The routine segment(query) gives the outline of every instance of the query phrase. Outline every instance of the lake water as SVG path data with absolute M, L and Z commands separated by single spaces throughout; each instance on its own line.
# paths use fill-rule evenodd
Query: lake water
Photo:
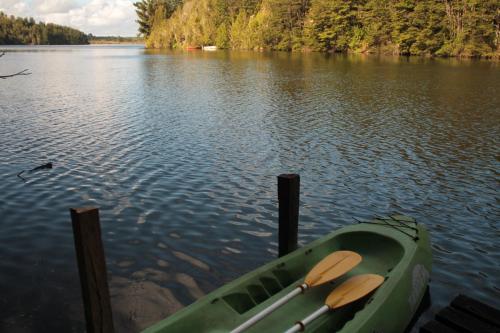
M 499 199 L 500 67 L 494 62 L 248 52 L 150 52 L 137 46 L 86 46 L 78 47 L 9 47 L 0 61 L 0 74 L 29 68 L 33 75 L 0 81 L 0 332 L 84 332 L 84 321 L 69 211 L 70 207 L 99 206 L 116 324 L 120 332 L 134 332 L 164 317 L 227 282 L 277 257 L 277 209 L 276 176 L 281 173 L 301 174 L 300 243 L 304 244 L 353 221 L 396 212 L 412 216 L 428 227 L 432 236 L 434 259 L 431 287 L 431 307 L 424 313 L 417 327 L 461 291 L 500 307 L 500 206 Z M 50 161 L 55 164 L 52 170 L 24 174 L 25 182 L 15 174 Z

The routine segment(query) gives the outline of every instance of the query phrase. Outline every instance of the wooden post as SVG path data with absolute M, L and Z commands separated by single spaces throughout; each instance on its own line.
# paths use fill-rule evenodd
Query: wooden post
M 278 176 L 278 190 L 279 212 L 279 257 L 283 256 L 297 249 L 298 229 L 299 206 L 300 176 L 297 174 L 282 174 Z
M 87 333 L 113 333 L 114 331 L 106 267 L 104 251 L 101 236 L 101 231 L 99 217 L 99 212 L 97 208 L 79 208 L 75 209 L 70 209 L 77 258 L 85 312 Z

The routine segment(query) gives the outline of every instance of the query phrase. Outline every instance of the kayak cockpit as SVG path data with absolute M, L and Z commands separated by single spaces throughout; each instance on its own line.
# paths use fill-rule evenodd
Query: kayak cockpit
M 348 250 L 358 253 L 363 257 L 363 261 L 345 277 L 358 274 L 369 273 L 379 274 L 384 276 L 395 267 L 405 253 L 402 245 L 393 239 L 383 235 L 364 231 L 356 231 L 344 233 L 315 248 L 304 251 L 297 251 L 302 253 L 294 258 L 279 264 L 275 267 L 250 280 L 245 284 L 239 285 L 222 297 L 223 301 L 230 307 L 239 314 L 243 314 L 272 297 L 291 285 L 296 286 L 302 283 L 304 277 L 311 268 L 326 255 L 339 250 Z

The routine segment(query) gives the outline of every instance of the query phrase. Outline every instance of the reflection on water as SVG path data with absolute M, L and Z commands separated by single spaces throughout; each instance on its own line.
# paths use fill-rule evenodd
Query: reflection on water
M 83 315 L 68 207 L 99 205 L 111 285 L 116 325 L 122 331 L 135 332 L 244 273 L 274 258 L 277 253 L 277 219 L 276 174 L 296 171 L 302 177 L 300 243 L 304 244 L 334 229 L 353 222 L 353 218 L 365 218 L 397 212 L 413 216 L 431 230 L 434 254 L 434 269 L 431 286 L 433 304 L 417 325 L 461 291 L 498 306 L 500 297 L 500 263 L 498 186 L 500 109 L 498 65 L 491 62 L 251 52 L 161 52 L 132 47 L 87 46 L 83 47 L 11 47 L 0 62 L 0 72 L 29 67 L 34 75 L 0 82 L 0 226 L 0 311 L 0 331 L 13 332 L 51 331 L 84 332 Z M 15 174 L 50 161 L 55 169 L 30 174 L 25 184 Z

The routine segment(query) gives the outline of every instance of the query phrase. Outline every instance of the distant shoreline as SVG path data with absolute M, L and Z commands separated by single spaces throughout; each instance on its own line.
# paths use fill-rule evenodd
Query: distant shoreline
M 132 42 L 128 41 L 124 41 L 120 42 L 116 41 L 89 41 L 91 42 L 87 45 L 96 45 L 113 44 L 135 44 L 139 45 L 144 44 L 146 43 L 143 41 Z
M 104 36 L 100 37 L 92 36 L 89 39 L 89 43 L 92 44 L 145 44 L 145 40 L 143 38 L 139 37 L 130 37 L 108 36 Z

